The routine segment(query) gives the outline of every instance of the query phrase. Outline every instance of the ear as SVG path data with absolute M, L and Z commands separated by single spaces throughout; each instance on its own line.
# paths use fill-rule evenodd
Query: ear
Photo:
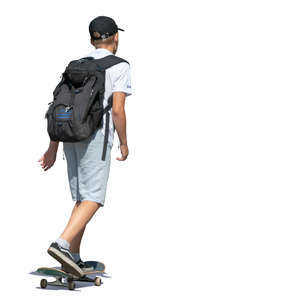
M 95 42 L 91 39 L 90 38 L 90 43 L 94 46 L 95 46 L 94 43 Z
M 118 42 L 119 36 L 118 32 L 117 32 L 114 37 L 114 42 Z

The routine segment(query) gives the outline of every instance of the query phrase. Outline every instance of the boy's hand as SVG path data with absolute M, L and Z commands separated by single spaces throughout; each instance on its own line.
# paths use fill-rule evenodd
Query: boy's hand
M 45 154 L 37 161 L 40 162 L 41 167 L 46 171 L 51 168 L 54 164 L 56 160 L 56 158 L 57 150 L 55 149 L 49 148 L 45 153 Z
M 126 145 L 120 145 L 120 150 L 122 157 L 117 157 L 117 160 L 122 161 L 126 160 L 129 153 L 128 146 Z

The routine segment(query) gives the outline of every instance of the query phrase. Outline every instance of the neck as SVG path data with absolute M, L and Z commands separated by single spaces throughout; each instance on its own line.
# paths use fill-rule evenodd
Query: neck
M 106 46 L 102 45 L 104 46 L 95 46 L 96 49 L 105 49 L 115 54 L 115 47 L 112 45 L 104 45 Z

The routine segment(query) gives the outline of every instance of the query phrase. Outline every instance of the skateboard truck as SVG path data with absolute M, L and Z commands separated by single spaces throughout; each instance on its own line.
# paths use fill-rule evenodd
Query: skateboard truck
M 67 283 L 63 282 L 63 277 L 54 277 L 57 279 L 54 281 L 48 282 L 46 278 L 41 279 L 40 283 L 40 287 L 42 288 L 46 288 L 48 286 L 57 286 L 68 287 L 69 290 L 74 290 L 76 286 L 74 281 L 73 280 L 68 278 L 67 281 Z
M 85 275 L 83 277 L 79 278 L 74 277 L 70 276 L 71 277 L 60 276 L 55 276 L 53 274 L 53 277 L 55 277 L 56 280 L 49 282 L 45 278 L 41 279 L 40 283 L 40 287 L 44 289 L 48 286 L 57 286 L 66 287 L 70 290 L 74 290 L 76 287 L 76 285 L 74 281 L 91 282 L 94 282 L 95 287 L 96 286 L 100 286 L 102 283 L 102 281 L 100 277 L 91 278 Z M 62 281 L 64 277 L 66 278 L 66 282 Z

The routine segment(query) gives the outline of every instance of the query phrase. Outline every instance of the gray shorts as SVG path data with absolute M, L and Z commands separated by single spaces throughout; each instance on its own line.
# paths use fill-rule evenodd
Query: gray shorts
M 104 140 L 104 136 L 99 128 L 95 133 L 86 140 L 74 143 L 63 143 L 63 150 L 66 158 L 69 183 L 70 188 L 73 201 L 82 201 L 87 200 L 99 203 L 103 206 L 104 205 L 107 183 L 109 175 L 110 166 L 111 146 L 107 145 L 106 160 L 102 162 L 102 152 Z

